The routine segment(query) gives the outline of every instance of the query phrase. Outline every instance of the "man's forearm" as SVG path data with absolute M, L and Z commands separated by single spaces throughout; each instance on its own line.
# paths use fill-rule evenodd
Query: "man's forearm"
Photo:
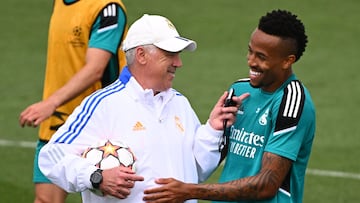
M 229 182 L 216 184 L 187 184 L 188 197 L 186 194 L 186 199 L 192 199 L 213 200 L 224 201 L 224 200 L 228 201 L 251 200 L 259 200 L 269 198 L 273 196 L 271 190 L 267 192 L 268 184 L 259 184 L 259 180 L 262 178 L 265 178 L 265 176 L 261 177 L 262 176 L 252 176 L 254 177 L 244 178 Z

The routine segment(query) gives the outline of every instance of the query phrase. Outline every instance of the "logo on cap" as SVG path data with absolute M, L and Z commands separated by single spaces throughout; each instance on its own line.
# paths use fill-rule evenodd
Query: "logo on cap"
M 175 26 L 172 24 L 170 20 L 166 19 L 166 21 L 170 29 L 176 30 Z

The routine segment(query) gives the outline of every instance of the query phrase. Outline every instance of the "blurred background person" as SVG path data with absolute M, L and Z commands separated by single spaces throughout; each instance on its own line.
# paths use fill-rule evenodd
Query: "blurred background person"
M 57 203 L 64 202 L 66 198 L 66 192 L 49 181 L 41 172 L 38 167 L 38 154 L 41 148 L 48 142 L 55 131 L 63 124 L 74 109 L 86 96 L 99 89 L 108 85 L 118 78 L 120 69 L 126 64 L 124 54 L 119 48 L 127 30 L 127 19 L 125 7 L 121 0 L 106 0 L 102 1 L 92 0 L 55 0 L 49 27 L 47 57 L 46 69 L 42 101 L 33 104 L 27 107 L 20 115 L 19 122 L 22 127 L 27 126 L 37 127 L 40 124 L 39 137 L 35 154 L 33 181 L 35 184 L 35 203 Z

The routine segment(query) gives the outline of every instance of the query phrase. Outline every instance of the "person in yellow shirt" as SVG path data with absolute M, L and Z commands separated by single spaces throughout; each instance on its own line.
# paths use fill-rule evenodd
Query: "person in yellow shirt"
M 46 71 L 45 76 L 43 95 L 42 101 L 32 104 L 22 111 L 19 118 L 19 122 L 22 127 L 27 126 L 36 127 L 40 125 L 39 132 L 39 139 L 37 145 L 34 162 L 34 172 L 33 181 L 35 184 L 35 203 L 56 203 L 65 202 L 67 193 L 60 188 L 50 182 L 41 172 L 38 167 L 38 154 L 41 148 L 49 141 L 53 134 L 66 120 L 75 108 L 87 96 L 97 90 L 110 84 L 118 78 L 120 70 L 126 63 L 124 52 L 120 48 L 121 43 L 127 32 L 127 19 L 125 5 L 119 0 L 106 0 L 102 1 L 90 0 L 62 0 L 64 1 L 55 0 L 49 28 Z

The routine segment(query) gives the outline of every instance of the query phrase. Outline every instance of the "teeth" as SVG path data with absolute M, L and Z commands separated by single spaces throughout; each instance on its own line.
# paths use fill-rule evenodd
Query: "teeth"
M 253 75 L 257 76 L 261 74 L 260 72 L 257 72 L 250 70 L 250 74 Z

